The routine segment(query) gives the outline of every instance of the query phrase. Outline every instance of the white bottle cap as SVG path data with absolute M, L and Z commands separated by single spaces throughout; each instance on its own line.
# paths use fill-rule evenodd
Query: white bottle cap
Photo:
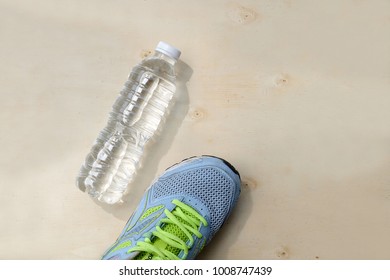
M 155 50 L 160 52 L 177 60 L 180 56 L 181 55 L 181 51 L 178 49 L 172 46 L 167 43 L 160 41 L 162 42 L 159 42 Z

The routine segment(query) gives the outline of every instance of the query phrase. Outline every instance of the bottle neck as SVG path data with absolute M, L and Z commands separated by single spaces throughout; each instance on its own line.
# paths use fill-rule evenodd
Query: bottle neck
M 154 57 L 161 59 L 162 59 L 168 62 L 169 64 L 174 65 L 176 64 L 177 60 L 169 56 L 164 54 L 164 53 L 157 51 L 155 51 Z

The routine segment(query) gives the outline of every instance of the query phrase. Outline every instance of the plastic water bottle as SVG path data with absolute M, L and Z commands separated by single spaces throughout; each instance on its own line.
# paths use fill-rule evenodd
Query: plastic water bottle
M 110 204 L 121 202 L 129 184 L 133 181 L 145 154 L 145 147 L 161 130 L 170 108 L 173 104 L 176 87 L 176 75 L 174 67 L 181 53 L 178 49 L 161 41 L 156 47 L 154 55 L 145 59 L 132 70 L 125 85 L 113 106 L 107 125 L 100 133 L 80 170 L 76 182 L 78 187 L 100 201 Z

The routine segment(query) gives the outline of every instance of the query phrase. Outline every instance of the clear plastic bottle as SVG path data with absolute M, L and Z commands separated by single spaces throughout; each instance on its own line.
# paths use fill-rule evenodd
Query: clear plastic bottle
M 113 106 L 107 125 L 100 133 L 80 170 L 76 183 L 78 187 L 100 201 L 110 204 L 114 204 L 121 201 L 123 196 L 126 192 L 129 183 L 133 181 L 145 154 L 144 147 L 160 131 L 174 100 L 176 76 L 174 67 L 180 55 L 181 51 L 161 41 L 157 46 L 154 55 L 145 59 L 132 70 L 119 96 Z

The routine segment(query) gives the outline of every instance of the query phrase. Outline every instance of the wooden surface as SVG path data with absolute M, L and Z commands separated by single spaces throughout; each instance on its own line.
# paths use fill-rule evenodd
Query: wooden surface
M 243 179 L 242 192 L 238 205 L 227 223 L 199 258 L 204 259 L 390 259 L 390 2 L 357 0 L 311 1 L 76 1 L 30 1 L 0 0 L 0 146 L 2 150 L 0 161 L 0 259 L 97 259 L 117 237 L 149 183 L 167 167 L 192 155 L 211 154 L 227 158 L 240 172 Z M 140 175 L 136 188 L 131 190 L 126 204 L 107 208 L 97 204 L 75 187 L 75 177 L 84 158 L 97 134 L 106 122 L 109 111 L 132 67 L 151 52 L 161 39 L 182 49 L 181 76 L 186 81 L 179 91 L 179 100 L 160 143 L 152 152 L 148 164 Z

